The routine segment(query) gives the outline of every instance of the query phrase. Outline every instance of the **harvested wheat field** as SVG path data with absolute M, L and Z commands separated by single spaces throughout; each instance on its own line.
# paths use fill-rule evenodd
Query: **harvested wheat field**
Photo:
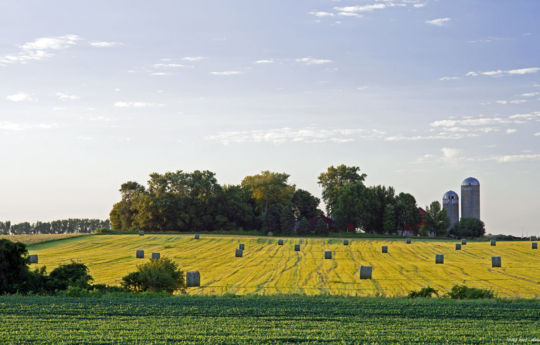
M 201 276 L 201 287 L 188 288 L 188 294 L 199 295 L 250 294 L 287 294 L 294 293 L 311 295 L 320 294 L 369 296 L 405 296 L 409 291 L 430 286 L 444 293 L 457 283 L 473 287 L 492 289 L 498 297 L 540 298 L 540 251 L 532 249 L 531 242 L 497 242 L 497 246 L 490 246 L 490 242 L 469 242 L 456 252 L 454 241 L 425 241 L 413 239 L 412 244 L 406 244 L 405 240 L 387 239 L 349 239 L 349 245 L 343 245 L 343 239 L 315 238 L 284 238 L 284 245 L 278 245 L 278 238 L 237 236 L 202 235 L 196 240 L 193 235 L 158 235 L 148 234 L 144 236 L 132 235 L 97 235 L 32 245 L 28 248 L 30 253 L 39 255 L 39 264 L 32 267 L 46 266 L 49 272 L 60 264 L 73 260 L 87 265 L 96 283 L 118 285 L 124 275 L 135 270 L 137 264 L 150 260 L 151 253 L 158 252 L 164 257 L 173 259 L 185 271 L 199 271 Z M 373 267 L 372 279 L 360 279 L 359 269 L 361 265 Z M 492 256 L 501 256 L 502 268 L 492 268 Z M 241 243 L 245 244 L 242 257 L 235 257 L 235 251 Z M 444 254 L 444 264 L 435 264 L 436 254 Z M 136 250 L 145 250 L 145 259 L 136 259 Z M 332 251 L 332 259 L 325 259 L 325 251 Z M 382 253 L 382 245 L 388 246 L 388 253 Z M 294 244 L 300 244 L 300 251 L 294 251 Z

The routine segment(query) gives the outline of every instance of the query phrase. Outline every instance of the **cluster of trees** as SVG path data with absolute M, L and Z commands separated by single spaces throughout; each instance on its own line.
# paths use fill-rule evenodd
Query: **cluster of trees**
M 147 186 L 129 180 L 120 187 L 121 200 L 114 205 L 110 213 L 112 228 L 116 230 L 179 231 L 255 230 L 280 234 L 327 234 L 330 230 L 343 231 L 360 229 L 365 232 L 381 234 L 408 231 L 414 233 L 463 236 L 467 233 L 479 233 L 467 225 L 465 230 L 458 228 L 453 232 L 448 233 L 449 221 L 439 202 L 433 202 L 427 209 L 423 219 L 414 196 L 408 193 L 396 193 L 392 186 L 365 186 L 366 173 L 361 173 L 359 167 L 342 165 L 331 166 L 317 178 L 322 190 L 322 198 L 326 206 L 326 214 L 319 208 L 320 200 L 307 191 L 300 189 L 288 182 L 289 174 L 266 171 L 244 178 L 239 185 L 220 185 L 212 171 L 206 171 L 151 173 Z
M 122 199 L 114 205 L 110 213 L 112 228 L 116 230 L 127 230 L 138 229 L 156 231 L 202 231 L 225 230 L 262 230 L 277 233 L 293 233 L 300 223 L 306 224 L 308 220 L 323 212 L 317 208 L 320 200 L 308 192 L 288 183 L 289 174 L 264 171 L 259 174 L 245 177 L 239 185 L 219 185 L 214 172 L 197 170 L 190 173 L 181 171 L 151 174 L 147 188 L 132 180 L 121 185 L 120 191 Z
M 5 239 L 0 239 L 0 295 L 7 294 L 35 294 L 48 295 L 65 294 L 69 296 L 84 296 L 90 293 L 102 294 L 110 292 L 165 292 L 172 293 L 176 291 L 185 291 L 186 286 L 183 272 L 172 260 L 165 258 L 152 260 L 137 267 L 137 271 L 123 277 L 122 287 L 111 287 L 101 284 L 92 285 L 93 278 L 89 273 L 88 267 L 81 263 L 73 262 L 61 265 L 48 274 L 44 266 L 33 271 L 30 270 L 28 252 L 25 244 L 19 242 L 15 243 Z
M 111 225 L 109 220 L 89 219 L 68 219 L 64 220 L 57 220 L 49 222 L 39 222 L 33 223 L 25 222 L 12 225 L 10 221 L 2 222 L 0 220 L 0 234 L 6 235 L 13 234 L 52 234 L 75 233 L 91 233 L 98 229 L 103 228 L 110 229 Z
M 191 173 L 182 171 L 151 174 L 147 187 L 131 180 L 120 187 L 121 200 L 114 205 L 110 213 L 110 220 L 114 230 L 182 231 L 243 230 L 260 230 L 273 233 L 320 234 L 328 233 L 330 229 L 329 222 L 335 231 L 345 231 L 349 228 L 360 228 L 366 232 L 377 233 L 394 232 L 401 229 L 417 230 L 421 219 L 414 196 L 407 193 L 396 194 L 393 187 L 377 186 L 369 187 L 364 184 L 366 174 L 361 173 L 358 167 L 342 165 L 336 167 L 332 166 L 319 175 L 319 179 L 328 217 L 333 218 L 332 222 L 324 221 L 324 212 L 319 209 L 320 200 L 308 192 L 288 183 L 289 174 L 265 171 L 255 175 L 245 177 L 239 185 L 220 185 L 213 172 L 197 170 Z
M 380 185 L 367 187 L 364 182 L 367 175 L 360 172 L 360 167 L 341 165 L 336 167 L 332 166 L 318 176 L 318 181 L 322 188 L 322 197 L 326 204 L 327 213 L 334 219 L 335 228 L 342 231 L 348 227 L 359 228 L 368 233 L 394 233 L 400 230 L 418 231 L 418 227 L 422 220 L 414 196 L 408 193 L 396 193 L 394 188 Z

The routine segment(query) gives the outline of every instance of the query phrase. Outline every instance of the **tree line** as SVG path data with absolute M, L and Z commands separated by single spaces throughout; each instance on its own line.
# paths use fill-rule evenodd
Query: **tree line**
M 359 167 L 342 165 L 329 167 L 317 177 L 322 190 L 322 198 L 326 206 L 324 211 L 319 208 L 320 199 L 288 182 L 290 175 L 284 173 L 265 171 L 255 175 L 247 176 L 237 185 L 219 185 L 214 172 L 196 170 L 192 172 L 176 171 L 162 174 L 152 173 L 146 187 L 134 181 L 124 182 L 120 188 L 121 200 L 113 205 L 110 215 L 111 227 L 116 230 L 177 231 L 186 232 L 224 230 L 255 230 L 277 234 L 295 234 L 300 235 L 317 234 L 324 235 L 331 231 L 341 232 L 360 229 L 367 233 L 388 234 L 408 232 L 414 234 L 430 232 L 440 236 L 448 234 L 448 217 L 437 200 L 428 207 L 424 216 L 420 213 L 415 197 L 409 193 L 397 193 L 392 186 L 367 186 L 365 182 L 367 175 L 361 172 Z
M 91 219 L 66 219 L 62 220 L 56 220 L 49 222 L 41 222 L 39 221 L 35 223 L 24 222 L 12 225 L 10 221 L 0 222 L 0 235 L 7 235 L 14 234 L 12 235 L 29 234 L 59 234 L 82 233 L 91 233 L 101 228 L 110 229 L 111 225 L 109 220 Z

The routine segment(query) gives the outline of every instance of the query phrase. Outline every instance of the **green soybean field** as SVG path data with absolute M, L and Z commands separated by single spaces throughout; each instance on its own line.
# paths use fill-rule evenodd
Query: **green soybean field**
M 180 296 L 155 298 L 145 297 L 104 297 L 80 298 L 32 296 L 28 297 L 10 296 L 0 297 L 0 344 L 277 344 L 294 343 L 317 344 L 443 344 L 493 344 L 532 343 L 540 341 L 540 300 L 479 300 L 459 301 L 443 299 L 366 298 L 362 297 L 274 295 L 270 296 Z

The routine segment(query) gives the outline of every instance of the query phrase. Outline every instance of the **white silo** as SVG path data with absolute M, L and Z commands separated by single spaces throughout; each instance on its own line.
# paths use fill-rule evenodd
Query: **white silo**
M 451 190 L 444 194 L 442 203 L 443 205 L 443 209 L 446 210 L 448 217 L 450 221 L 450 225 L 449 228 L 452 228 L 459 220 L 459 199 L 458 194 Z
M 476 178 L 472 177 L 468 177 L 462 182 L 461 187 L 461 218 L 473 218 L 480 219 L 480 183 Z

